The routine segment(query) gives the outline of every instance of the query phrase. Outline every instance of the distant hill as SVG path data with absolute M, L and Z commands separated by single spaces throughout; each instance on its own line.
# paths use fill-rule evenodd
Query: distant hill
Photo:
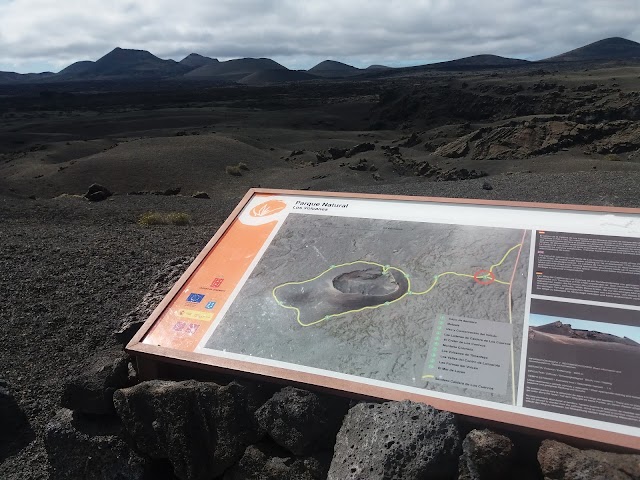
M 21 74 L 13 72 L 0 72 L 0 83 L 12 83 L 20 80 Z
M 541 61 L 544 62 L 568 62 L 591 61 L 624 60 L 625 59 L 640 59 L 640 43 L 622 38 L 618 37 L 614 37 L 601 40 L 556 56 L 551 57 Z
M 344 77 L 356 75 L 362 73 L 362 70 L 347 64 L 341 62 L 330 60 L 324 60 L 307 71 L 308 73 L 323 77 Z
M 531 66 L 537 69 L 541 63 L 564 62 L 598 62 L 605 63 L 618 60 L 640 61 L 640 43 L 622 38 L 616 37 L 601 40 L 565 53 L 535 62 L 487 54 L 473 56 L 431 64 L 397 68 L 374 64 L 362 69 L 334 60 L 324 60 L 305 72 L 293 71 L 268 58 L 240 58 L 221 62 L 216 59 L 193 53 L 178 61 L 162 59 L 144 50 L 116 48 L 96 61 L 85 60 L 73 63 L 56 74 L 49 72 L 34 74 L 21 74 L 13 72 L 0 72 L 0 83 L 7 84 L 59 81 L 123 80 L 168 79 L 186 79 L 221 82 L 241 82 L 247 85 L 309 80 L 315 78 L 355 78 L 370 79 L 390 76 L 394 77 L 436 70 L 485 70 L 502 68 Z M 289 73 L 275 74 L 278 70 Z
M 14 72 L 4 72 L 0 71 L 0 84 L 7 84 L 20 83 L 35 82 L 49 78 L 54 76 L 55 74 L 52 72 L 32 73 L 22 74 Z
M 267 70 L 288 70 L 287 68 L 270 59 L 264 58 L 243 58 L 205 65 L 185 74 L 185 78 L 196 79 L 200 79 L 215 78 L 236 81 L 254 73 Z
M 610 343 L 614 343 L 632 346 L 640 346 L 640 344 L 631 339 L 610 334 L 596 331 L 573 329 L 571 324 L 565 324 L 559 321 L 558 321 L 536 327 L 530 327 L 530 330 L 558 336 L 566 337 L 576 339 L 587 340 Z
M 184 65 L 193 69 L 206 65 L 219 63 L 218 59 L 214 58 L 207 57 L 196 53 L 191 53 L 186 57 L 179 62 L 182 65 Z
M 70 76 L 73 75 L 79 75 L 83 74 L 91 69 L 96 64 L 92 61 L 79 61 L 70 65 L 59 72 L 58 71 L 58 75 Z
M 238 83 L 246 85 L 257 85 L 292 82 L 306 81 L 318 79 L 319 77 L 308 73 L 304 71 L 288 70 L 277 69 L 275 70 L 264 70 L 253 73 L 239 80 Z
M 433 63 L 428 66 L 435 68 L 446 68 L 469 67 L 494 67 L 517 66 L 528 64 L 532 62 L 524 60 L 486 54 L 476 55 L 453 60 L 444 62 Z
M 163 60 L 144 50 L 139 50 L 116 48 L 107 54 L 94 62 L 89 61 L 77 62 L 64 69 L 57 75 L 58 79 L 73 80 L 115 78 L 160 78 L 174 76 L 188 71 L 189 67 L 181 65 L 173 60 Z

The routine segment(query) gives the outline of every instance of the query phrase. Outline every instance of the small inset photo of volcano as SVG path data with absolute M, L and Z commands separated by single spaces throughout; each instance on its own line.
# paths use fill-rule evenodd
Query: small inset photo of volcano
M 618 324 L 532 314 L 529 320 L 528 342 L 546 342 L 559 345 L 578 346 L 602 349 L 600 350 L 627 352 L 640 354 L 640 326 L 622 325 Z

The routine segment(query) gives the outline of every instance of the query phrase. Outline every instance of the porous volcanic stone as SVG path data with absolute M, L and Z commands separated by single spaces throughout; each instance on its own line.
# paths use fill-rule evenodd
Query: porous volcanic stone
M 202 199 L 210 199 L 210 196 L 205 192 L 197 192 L 192 195 L 193 198 Z
M 465 438 L 463 442 L 463 452 L 459 462 L 459 480 L 499 480 L 512 478 L 512 470 L 514 459 L 514 446 L 510 439 L 504 436 L 488 430 L 472 430 Z
M 415 132 L 411 134 L 411 136 L 402 143 L 398 143 L 400 147 L 410 148 L 420 144 L 422 140 Z
M 278 445 L 297 455 L 304 455 L 314 451 L 332 448 L 335 438 L 348 407 L 347 401 L 335 398 L 321 396 L 311 392 L 292 387 L 285 387 L 268 400 L 256 413 L 256 417 L 260 425 Z
M 328 154 L 331 155 L 332 159 L 338 159 L 344 157 L 349 149 L 345 148 L 332 147 L 328 149 Z
M 61 409 L 45 429 L 45 445 L 49 459 L 51 480 L 83 480 L 87 479 L 104 480 L 133 480 L 142 479 L 145 471 L 145 461 L 128 447 L 125 441 L 120 437 L 121 427 L 114 417 L 104 417 L 100 422 L 95 419 L 88 421 L 68 409 Z
M 344 156 L 348 158 L 355 155 L 359 153 L 364 153 L 362 152 L 370 151 L 375 149 L 375 145 L 372 143 L 361 143 L 357 145 L 348 150 L 344 155 Z
M 640 479 L 640 455 L 624 454 L 618 454 L 593 450 L 581 450 L 556 441 L 544 440 L 538 452 L 538 460 L 545 480 L 623 480 Z
M 402 480 L 441 479 L 453 477 L 456 473 L 461 441 L 455 417 L 450 413 L 437 410 L 425 404 L 404 401 L 379 404 L 369 403 L 361 403 L 350 409 L 338 434 L 328 478 L 330 480 L 360 479 L 365 480 Z
M 138 305 L 117 322 L 114 334 L 117 341 L 124 345 L 127 344 L 161 301 L 171 288 L 178 280 L 191 263 L 194 258 L 186 256 L 174 259 L 164 264 L 160 270 L 156 275 L 148 291 Z
M 92 201 L 101 201 L 111 196 L 112 196 L 112 192 L 105 187 L 99 184 L 92 184 L 88 189 L 84 197 Z
M 82 413 L 102 415 L 114 413 L 113 398 L 113 393 L 118 389 L 133 385 L 135 381 L 128 357 L 120 352 L 120 356 L 113 351 L 101 353 L 95 356 L 89 361 L 84 371 L 66 383 L 63 390 L 61 401 L 62 406 Z
M 0 379 L 0 462 L 27 443 L 33 435 L 32 431 L 26 416 L 15 400 L 6 381 Z
M 96 202 L 102 201 L 107 199 L 109 197 L 108 196 L 105 192 L 101 191 L 97 191 L 90 194 L 86 194 L 85 196 L 89 201 Z
M 318 455 L 306 457 L 293 457 L 284 451 L 279 451 L 271 445 L 265 444 L 248 446 L 241 460 L 224 474 L 223 480 L 251 480 L 255 479 L 264 480 L 325 480 L 330 460 L 330 455 Z
M 219 475 L 241 458 L 247 446 L 258 441 L 263 436 L 254 415 L 258 403 L 255 398 L 257 394 L 253 389 L 233 382 L 226 386 L 194 381 L 175 382 L 155 380 L 141 383 L 133 387 L 115 391 L 114 404 L 126 430 L 140 451 L 154 459 L 168 459 L 172 465 L 176 476 L 183 480 L 209 480 Z

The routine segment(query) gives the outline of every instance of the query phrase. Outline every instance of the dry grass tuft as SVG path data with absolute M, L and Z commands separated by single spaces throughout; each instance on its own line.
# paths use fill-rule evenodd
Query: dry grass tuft
M 240 176 L 243 174 L 242 173 L 239 167 L 235 166 L 226 166 L 225 168 L 225 172 L 230 175 L 236 176 Z
M 84 195 L 72 194 L 63 193 L 54 198 L 57 199 L 72 198 L 77 199 L 85 199 Z
M 226 166 L 225 168 L 225 172 L 230 175 L 236 176 L 240 176 L 242 175 L 242 171 L 248 171 L 250 170 L 246 163 L 240 162 L 237 165 L 233 166 Z
M 613 154 L 608 154 L 605 156 L 605 160 L 612 161 L 621 161 L 621 157 L 619 155 Z
M 180 226 L 189 225 L 191 222 L 191 217 L 187 213 L 177 212 L 164 213 L 158 212 L 145 212 L 138 220 L 138 224 L 143 226 L 162 225 L 176 225 Z

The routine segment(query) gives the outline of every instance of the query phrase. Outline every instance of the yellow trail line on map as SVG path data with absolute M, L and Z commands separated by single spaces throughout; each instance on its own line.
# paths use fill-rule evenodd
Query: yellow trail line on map
M 416 295 L 425 295 L 429 293 L 434 289 L 438 282 L 439 278 L 448 275 L 471 278 L 476 278 L 474 275 L 467 274 L 449 271 L 434 276 L 434 280 L 430 287 L 426 290 L 421 292 L 413 292 L 411 289 L 411 283 L 410 276 L 400 268 L 369 261 L 360 260 L 331 266 L 313 278 L 302 281 L 286 282 L 275 287 L 272 291 L 272 295 L 277 304 L 286 309 L 295 310 L 297 323 L 304 327 L 309 327 L 323 322 L 331 318 L 342 316 L 367 310 L 372 310 L 393 304 L 403 299 L 407 296 Z M 276 295 L 276 291 L 281 288 L 290 285 L 300 285 L 314 281 L 321 277 L 333 269 L 357 264 L 373 265 L 381 268 L 383 274 L 391 270 L 399 271 L 406 278 L 408 285 L 407 292 L 401 296 L 394 300 L 377 305 L 368 306 L 335 314 L 329 315 L 309 323 L 303 323 L 300 319 L 300 310 L 296 307 L 283 304 Z M 498 263 L 491 265 L 489 272 L 493 274 L 493 269 L 501 266 L 512 251 L 522 246 L 522 242 L 509 249 Z M 494 282 L 505 285 L 511 285 L 511 283 L 502 281 L 494 278 Z M 482 279 L 490 278 L 490 276 L 484 275 L 477 278 Z

